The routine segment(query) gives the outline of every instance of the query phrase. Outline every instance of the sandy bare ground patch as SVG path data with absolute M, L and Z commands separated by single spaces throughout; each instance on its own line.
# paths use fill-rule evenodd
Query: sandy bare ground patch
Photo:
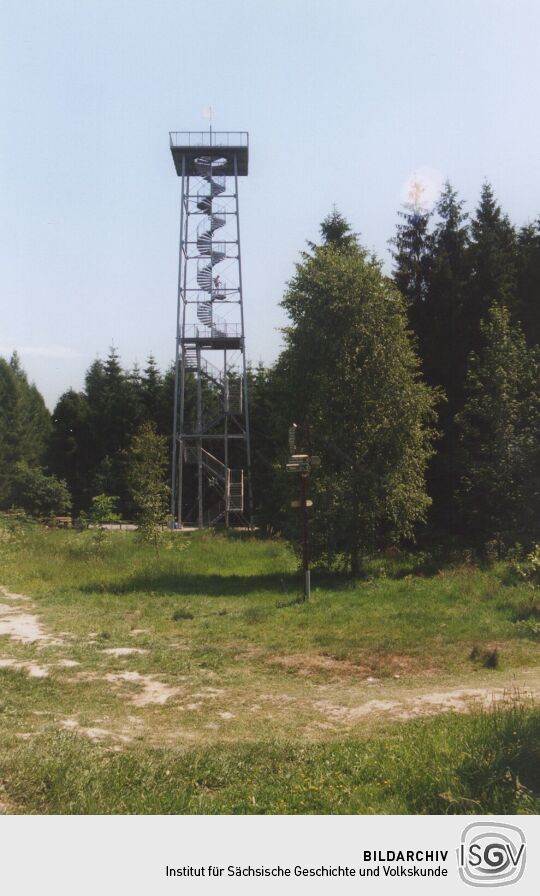
M 144 654 L 148 652 L 147 650 L 141 648 L 129 647 L 118 647 L 114 648 L 108 648 L 101 650 L 102 653 L 117 657 L 130 656 L 128 655 Z
M 6 635 L 23 643 L 32 643 L 36 641 L 40 641 L 49 640 L 37 617 L 31 614 L 23 613 L 9 605 L 4 604 L 0 604 L 0 635 Z
M 44 644 L 63 644 L 62 640 L 47 633 L 36 615 L 18 607 L 17 602 L 26 602 L 30 600 L 23 595 L 19 595 L 1 588 L 3 597 L 13 602 L 9 604 L 0 604 L 0 635 L 7 635 L 13 639 L 26 644 L 37 642 Z
M 43 665 L 29 661 L 16 660 L 15 658 L 0 658 L 0 670 L 7 668 L 26 672 L 30 677 L 37 678 L 45 678 L 49 676 L 51 669 L 58 668 L 62 669 L 76 667 L 80 665 L 78 661 L 68 659 L 64 659 Z
M 10 658 L 2 658 L 0 661 L 0 669 L 10 668 L 19 671 L 25 671 L 30 677 L 39 678 L 46 678 L 49 674 L 49 667 L 40 665 L 29 661 L 20 661 Z
M 127 735 L 115 733 L 110 730 L 99 727 L 89 726 L 82 726 L 76 718 L 66 718 L 59 723 L 65 730 L 72 731 L 85 737 L 94 743 L 98 743 L 111 738 L 121 741 L 123 743 L 129 742 L 131 738 Z
M 512 703 L 518 695 L 522 699 L 540 700 L 540 681 L 537 676 L 535 681 L 523 683 L 518 687 L 514 679 L 505 686 L 466 687 L 428 692 L 405 691 L 398 695 L 392 694 L 393 699 L 378 699 L 362 700 L 355 704 L 350 702 L 346 705 L 325 699 L 314 701 L 313 706 L 328 721 L 335 724 L 348 726 L 364 719 L 403 720 L 430 716 L 448 712 L 463 713 L 482 708 L 489 708 L 496 704 Z
M 5 599 L 16 601 L 26 601 L 31 600 L 27 596 L 10 591 L 3 586 L 0 585 L 0 595 Z
M 135 694 L 131 695 L 131 701 L 135 706 L 142 707 L 152 704 L 164 704 L 172 697 L 176 696 L 179 692 L 180 688 L 172 687 L 158 680 L 152 675 L 142 675 L 136 671 L 122 671 L 124 672 L 108 673 L 104 679 L 113 684 L 120 685 L 123 683 L 135 684 L 139 686 L 140 690 Z
M 331 703 L 327 701 L 322 700 L 314 702 L 314 708 L 318 710 L 328 718 L 342 721 L 355 721 L 369 715 L 377 715 L 394 713 L 400 705 L 399 701 L 377 700 L 370 700 L 357 706 L 350 707 Z
M 512 703 L 515 693 L 504 688 L 463 688 L 445 692 L 433 692 L 420 695 L 412 701 L 399 709 L 398 718 L 406 719 L 443 712 L 454 712 L 461 713 L 480 708 L 488 708 L 494 704 Z M 525 690 L 521 692 L 522 697 L 536 700 L 540 699 L 540 686 L 532 690 Z
M 191 696 L 195 698 L 210 699 L 221 697 L 227 693 L 226 689 L 222 688 L 216 688 L 211 686 L 207 686 L 203 688 L 201 688 L 198 692 L 194 692 Z

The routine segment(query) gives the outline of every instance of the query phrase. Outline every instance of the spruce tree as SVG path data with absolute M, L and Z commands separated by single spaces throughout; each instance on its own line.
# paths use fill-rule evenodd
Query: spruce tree
M 467 285 L 469 272 L 467 215 L 463 210 L 464 204 L 447 181 L 435 207 L 437 218 L 431 241 L 431 261 L 425 301 L 419 324 L 419 349 L 422 361 L 422 368 L 428 384 L 441 388 L 445 396 L 438 406 L 438 427 L 440 435 L 436 445 L 436 452 L 428 468 L 428 491 L 433 500 L 430 520 L 438 532 L 455 530 L 456 525 L 454 496 L 459 482 L 460 472 L 458 464 L 455 415 L 462 409 L 468 350 L 467 315 Z
M 104 362 L 98 360 L 93 363 L 86 376 L 86 394 L 91 432 L 91 467 L 88 478 L 88 499 L 97 492 L 118 495 L 121 512 L 129 514 L 133 510 L 127 481 L 126 454 L 131 438 L 145 416 L 140 375 L 123 371 L 117 350 L 112 346 Z
M 406 203 L 398 213 L 401 220 L 396 229 L 396 235 L 390 242 L 394 261 L 393 278 L 397 287 L 406 300 L 410 324 L 417 337 L 422 340 L 424 333 L 424 307 L 428 290 L 431 264 L 432 238 L 430 231 L 431 212 L 413 203 Z
M 43 463 L 51 428 L 50 414 L 41 395 L 35 386 L 29 383 L 16 352 L 9 362 L 0 357 L 0 505 L 6 506 L 10 501 L 11 489 L 18 463 L 22 463 L 31 469 L 37 468 Z
M 86 395 L 70 389 L 59 398 L 53 413 L 53 427 L 47 455 L 47 465 L 50 471 L 66 481 L 72 495 L 74 513 L 78 514 L 86 505 L 91 490 L 90 475 L 95 462 L 92 452 L 93 433 L 91 428 L 89 407 Z
M 518 254 L 516 233 L 512 225 L 496 200 L 491 185 L 485 182 L 481 191 L 480 201 L 471 223 L 471 238 L 469 250 L 469 266 L 470 270 L 466 305 L 469 341 L 466 349 L 478 352 L 481 346 L 480 322 L 486 318 L 489 310 L 494 304 L 507 307 L 513 316 L 517 315 Z
M 279 465 L 283 466 L 286 462 L 287 434 L 291 421 L 287 409 L 287 396 L 282 393 L 278 367 L 267 368 L 260 362 L 256 367 L 248 370 L 252 481 L 255 505 L 254 512 L 259 525 L 273 526 L 279 518 L 280 507 L 286 491 L 283 480 L 279 475 Z
M 144 406 L 146 417 L 156 422 L 159 415 L 163 389 L 163 379 L 154 357 L 151 353 L 147 360 L 143 373 L 141 384 L 141 395 Z
M 17 440 L 18 390 L 14 372 L 8 362 L 0 357 L 0 506 L 4 505 L 8 498 L 15 464 L 20 458 Z
M 40 393 L 34 384 L 29 383 L 27 376 L 21 365 L 18 354 L 14 352 L 9 363 L 11 369 L 14 373 L 17 391 L 17 411 L 14 435 L 17 441 L 19 458 L 32 466 L 36 466 L 43 460 L 51 430 L 51 416 Z
M 455 408 L 461 401 L 467 354 L 463 344 L 466 339 L 466 289 L 469 273 L 467 253 L 469 239 L 467 221 L 467 215 L 463 210 L 464 202 L 460 200 L 448 181 L 436 205 L 437 219 L 430 242 L 431 249 L 429 271 L 422 317 L 420 348 L 424 372 L 428 383 L 443 387 L 450 408 Z
M 509 310 L 502 305 L 493 305 L 481 327 L 482 350 L 471 354 L 466 383 L 466 401 L 458 420 L 460 428 L 464 471 L 459 492 L 464 528 L 477 544 L 496 538 L 510 544 L 537 528 L 540 509 L 539 421 L 540 417 L 540 369 L 538 353 L 527 348 L 523 333 L 518 324 L 512 322 Z
M 518 234 L 518 315 L 523 327 L 526 339 L 529 345 L 540 345 L 540 218 L 532 224 L 524 226 Z
M 332 212 L 324 219 L 319 228 L 323 241 L 324 245 L 331 245 L 336 248 L 343 249 L 354 249 L 357 243 L 357 234 L 353 233 L 351 226 L 334 205 Z M 316 245 L 312 243 L 308 243 L 311 249 L 315 249 Z

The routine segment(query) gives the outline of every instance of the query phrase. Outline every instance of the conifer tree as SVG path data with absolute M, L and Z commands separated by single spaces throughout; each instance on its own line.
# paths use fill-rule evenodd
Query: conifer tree
M 469 250 L 469 276 L 466 305 L 468 324 L 469 341 L 468 350 L 478 351 L 481 345 L 480 334 L 480 322 L 485 319 L 490 308 L 495 304 L 507 307 L 514 317 L 517 312 L 517 266 L 518 258 L 516 233 L 507 215 L 502 212 L 489 183 L 484 183 L 481 192 L 480 201 L 471 223 L 471 238 Z
M 91 429 L 89 408 L 86 395 L 70 389 L 59 398 L 53 413 L 53 426 L 47 454 L 47 467 L 55 474 L 66 481 L 73 498 L 73 510 L 76 515 L 85 507 L 89 494 L 89 475 L 96 461 L 92 454 L 93 433 Z
M 19 458 L 19 454 L 16 434 L 17 428 L 17 416 L 18 394 L 16 379 L 13 371 L 9 364 L 4 359 L 0 357 L 0 507 L 7 500 L 9 493 L 14 466 Z
M 540 345 L 540 218 L 532 224 L 524 226 L 518 234 L 518 316 L 522 324 L 525 336 L 529 345 Z
M 448 181 L 435 206 L 437 218 L 431 241 L 431 259 L 425 300 L 418 323 L 419 349 L 422 361 L 422 368 L 428 384 L 442 388 L 445 397 L 438 407 L 438 429 L 440 433 L 435 452 L 428 469 L 428 491 L 433 500 L 430 521 L 438 531 L 454 530 L 456 526 L 454 498 L 460 475 L 457 447 L 455 416 L 462 406 L 468 353 L 467 286 L 469 273 L 467 216 L 463 209 L 464 203 L 460 200 Z
M 17 464 L 22 463 L 29 469 L 37 468 L 43 463 L 51 426 L 50 416 L 43 399 L 35 385 L 29 383 L 16 352 L 9 362 L 0 357 L 0 505 L 6 506 L 9 502 Z
M 521 327 L 512 322 L 509 310 L 502 305 L 493 305 L 481 326 L 482 350 L 471 355 L 466 383 L 466 402 L 458 420 L 460 428 L 464 471 L 459 494 L 465 528 L 478 544 L 493 538 L 499 538 L 511 544 L 525 531 L 531 533 L 537 528 L 540 511 L 539 423 L 540 419 L 540 370 L 538 353 L 527 348 Z
M 436 204 L 437 219 L 430 242 L 430 252 L 429 274 L 422 317 L 420 348 L 424 372 L 428 383 L 443 387 L 450 407 L 454 408 L 459 405 L 463 390 L 467 353 L 463 346 L 466 335 L 466 287 L 469 275 L 467 214 L 463 210 L 463 204 L 448 181 Z
M 17 410 L 14 434 L 19 447 L 18 451 L 19 459 L 25 461 L 31 466 L 38 465 L 43 459 L 51 429 L 51 416 L 40 393 L 34 384 L 29 383 L 28 379 L 21 365 L 18 353 L 14 352 L 9 363 L 10 367 L 14 374 L 17 392 Z
M 431 263 L 432 239 L 430 230 L 431 212 L 413 203 L 406 203 L 398 213 L 401 220 L 397 227 L 395 237 L 390 241 L 394 262 L 393 279 L 401 294 L 406 299 L 409 318 L 412 329 L 420 340 L 423 335 L 424 307 L 428 290 Z
M 157 417 L 159 412 L 163 389 L 163 379 L 154 357 L 151 353 L 148 357 L 143 373 L 141 384 L 142 390 L 142 399 L 147 417 L 157 422 Z

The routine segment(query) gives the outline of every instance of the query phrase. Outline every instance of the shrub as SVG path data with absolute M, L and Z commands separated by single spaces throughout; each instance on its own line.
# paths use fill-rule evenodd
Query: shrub
M 172 617 L 173 621 L 188 620 L 192 620 L 194 617 L 190 611 L 182 609 L 178 609 L 174 612 Z
M 535 545 L 532 551 L 526 557 L 524 561 L 514 561 L 513 568 L 523 580 L 525 580 L 531 587 L 536 588 L 540 587 L 540 545 Z
M 10 489 L 9 501 L 12 506 L 21 508 L 32 516 L 43 518 L 69 513 L 71 507 L 71 497 L 65 482 L 45 473 L 39 467 L 30 467 L 26 462 L 20 462 L 16 466 Z

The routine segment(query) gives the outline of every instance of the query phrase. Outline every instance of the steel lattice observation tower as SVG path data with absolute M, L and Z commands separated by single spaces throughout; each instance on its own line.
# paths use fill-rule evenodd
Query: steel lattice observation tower
M 251 467 L 238 194 L 238 178 L 248 174 L 248 132 L 213 132 L 170 132 L 170 146 L 176 171 L 181 180 L 180 232 L 172 464 L 171 514 L 175 525 L 213 526 L 217 524 L 246 526 L 252 523 Z

